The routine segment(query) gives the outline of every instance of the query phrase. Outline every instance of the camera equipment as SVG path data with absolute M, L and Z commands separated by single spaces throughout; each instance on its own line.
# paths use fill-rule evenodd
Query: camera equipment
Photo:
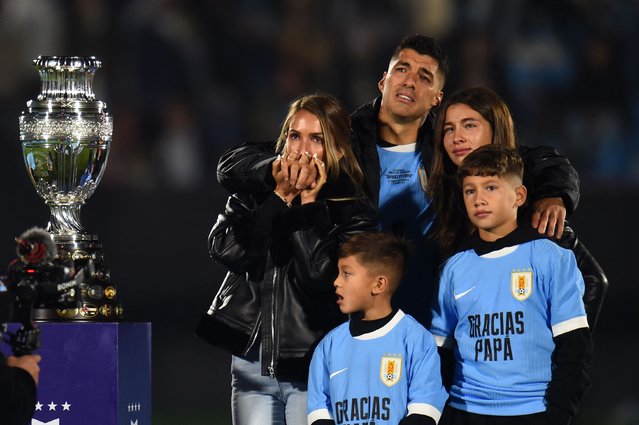
M 32 228 L 23 233 L 17 240 L 17 257 L 9 264 L 7 277 L 0 278 L 0 297 L 7 306 L 4 310 L 8 312 L 7 318 L 1 317 L 0 322 L 12 321 L 20 323 L 21 327 L 15 334 L 6 331 L 6 323 L 3 327 L 3 340 L 11 346 L 13 353 L 17 356 L 31 353 L 39 347 L 39 330 L 33 320 L 33 308 L 49 308 L 64 309 L 78 306 L 78 288 L 87 272 L 90 277 L 93 270 L 93 260 L 80 260 L 62 261 L 57 256 L 57 249 L 49 233 L 42 229 Z

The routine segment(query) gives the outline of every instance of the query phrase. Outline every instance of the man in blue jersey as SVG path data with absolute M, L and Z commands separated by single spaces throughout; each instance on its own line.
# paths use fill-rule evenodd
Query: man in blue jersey
M 469 219 L 477 229 L 467 241 L 464 249 L 447 261 L 441 274 L 437 305 L 434 309 L 431 330 L 439 346 L 454 349 L 455 367 L 448 404 L 441 423 L 455 425 L 568 424 L 577 411 L 580 399 L 590 383 L 589 374 L 593 356 L 591 339 L 582 298 L 584 283 L 573 253 L 559 246 L 526 226 L 517 224 L 517 210 L 526 200 L 526 189 L 522 184 L 523 163 L 516 150 L 492 144 L 477 149 L 465 158 L 459 169 L 464 201 Z
M 352 237 L 342 244 L 338 253 L 339 274 L 334 283 L 339 307 L 342 312 L 351 315 L 351 320 L 334 329 L 320 343 L 314 353 L 310 368 L 308 390 L 308 425 L 435 425 L 439 420 L 447 395 L 441 381 L 439 358 L 433 336 L 414 319 L 391 305 L 392 294 L 398 287 L 409 258 L 409 244 L 388 233 L 362 233 Z

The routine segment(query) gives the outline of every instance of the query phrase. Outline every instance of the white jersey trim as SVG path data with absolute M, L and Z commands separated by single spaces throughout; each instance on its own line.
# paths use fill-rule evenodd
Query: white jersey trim
M 405 315 L 402 310 L 398 310 L 394 317 L 384 326 L 372 332 L 360 335 L 353 338 L 360 340 L 369 340 L 378 338 L 382 337 L 391 331 L 402 319 Z
M 333 419 L 328 409 L 324 408 L 320 409 L 318 409 L 313 411 L 308 414 L 307 419 L 307 423 L 308 425 L 312 425 L 313 422 L 324 419 L 333 420 Z
M 508 255 L 516 250 L 519 246 L 520 245 L 514 245 L 490 252 L 486 254 L 479 256 L 482 258 L 497 258 L 502 257 Z
M 441 416 L 441 412 L 435 407 L 431 405 L 424 403 L 411 403 L 407 405 L 408 411 L 408 415 L 414 414 L 418 414 L 430 417 L 434 419 L 437 424 Z
M 383 149 L 387 151 L 394 152 L 415 152 L 416 148 L 416 143 L 409 143 L 411 144 L 407 144 L 388 146 L 379 146 Z
M 586 316 L 579 316 L 559 323 L 552 326 L 552 332 L 554 337 L 558 336 L 577 329 L 584 328 L 589 328 Z

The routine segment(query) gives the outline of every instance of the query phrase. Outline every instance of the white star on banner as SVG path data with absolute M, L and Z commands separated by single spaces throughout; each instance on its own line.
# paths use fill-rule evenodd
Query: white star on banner
M 69 403 L 65 401 L 65 402 L 63 405 L 62 403 L 63 411 L 70 411 L 71 404 L 69 404 Z
M 48 404 L 49 410 L 50 411 L 55 411 L 57 406 L 57 404 L 55 404 L 52 400 L 51 403 Z
M 35 410 L 38 411 L 42 411 L 42 408 L 43 404 L 38 401 L 35 406 Z

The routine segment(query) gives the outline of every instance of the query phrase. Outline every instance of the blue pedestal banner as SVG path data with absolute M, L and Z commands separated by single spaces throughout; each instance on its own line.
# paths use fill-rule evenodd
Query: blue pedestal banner
M 41 347 L 36 352 L 42 356 L 36 408 L 31 425 L 151 425 L 151 323 L 99 323 L 71 322 L 66 323 L 40 323 L 41 335 Z M 9 328 L 16 331 L 15 325 Z M 8 351 L 5 346 L 2 351 Z

